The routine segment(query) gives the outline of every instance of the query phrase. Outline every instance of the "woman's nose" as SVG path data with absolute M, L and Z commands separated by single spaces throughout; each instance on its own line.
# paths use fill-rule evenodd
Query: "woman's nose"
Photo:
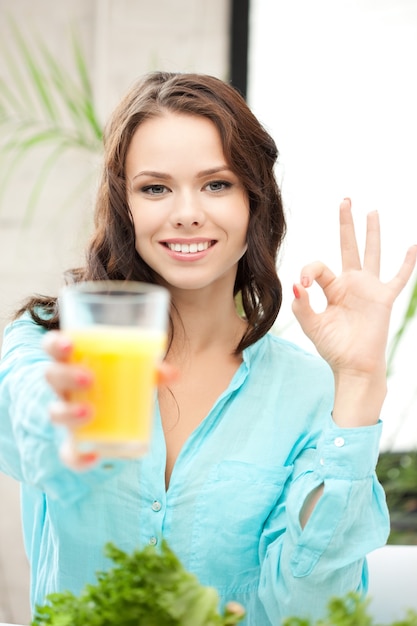
M 175 199 L 173 209 L 170 217 L 171 219 L 171 223 L 177 228 L 198 228 L 204 224 L 205 216 L 201 203 L 197 195 L 189 193 L 180 193 Z

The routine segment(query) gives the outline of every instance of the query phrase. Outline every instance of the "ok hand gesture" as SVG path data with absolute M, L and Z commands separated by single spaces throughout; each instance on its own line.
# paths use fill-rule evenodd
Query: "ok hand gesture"
M 322 262 L 311 263 L 303 268 L 299 284 L 294 285 L 295 299 L 293 305 L 293 311 L 303 330 L 332 369 L 335 377 L 336 394 L 333 418 L 342 426 L 368 425 L 376 422 L 385 396 L 386 384 L 386 373 L 385 356 L 390 317 L 393 303 L 408 281 L 416 264 L 417 246 L 412 246 L 407 252 L 405 259 L 398 272 L 388 283 L 382 283 L 379 277 L 380 267 L 380 233 L 378 212 L 368 213 L 365 251 L 362 265 L 360 259 L 349 198 L 340 204 L 340 235 L 342 266 L 342 272 L 338 277 Z M 322 289 L 328 302 L 324 312 L 317 313 L 311 308 L 307 291 L 315 280 Z

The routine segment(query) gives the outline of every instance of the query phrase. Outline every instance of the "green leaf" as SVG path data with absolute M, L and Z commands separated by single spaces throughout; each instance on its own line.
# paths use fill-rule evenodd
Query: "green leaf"
M 78 74 L 76 83 L 72 78 L 62 67 L 60 67 L 51 53 L 46 49 L 44 45 L 40 44 L 41 51 L 46 65 L 51 82 L 63 105 L 63 109 L 68 118 L 72 120 L 73 129 L 76 131 L 77 139 L 82 145 L 86 146 L 93 144 L 96 150 L 98 142 L 101 146 L 102 134 L 102 130 L 95 115 L 91 89 L 86 69 L 85 60 L 81 61 L 82 56 L 78 44 L 74 44 L 74 59 Z
M 194 575 L 185 570 L 178 558 L 169 548 L 166 542 L 162 542 L 160 551 L 150 545 L 129 555 L 112 544 L 106 544 L 105 553 L 115 564 L 113 568 L 97 573 L 97 583 L 86 585 L 78 598 L 67 592 L 48 595 L 46 606 L 36 607 L 32 626 L 109 626 L 136 626 L 140 624 L 146 626 L 233 626 L 243 619 L 244 611 L 227 610 L 223 615 L 218 611 L 219 596 L 215 589 L 202 586 Z
M 47 89 L 47 79 L 41 67 L 35 63 L 35 57 L 32 51 L 30 51 L 20 31 L 12 20 L 11 26 L 14 33 L 16 44 L 31 80 L 31 85 L 34 91 L 38 101 L 47 117 L 55 123 L 57 119 L 57 113 L 53 97 L 53 93 Z
M 388 374 L 391 374 L 394 359 L 401 341 L 411 321 L 416 317 L 417 307 L 417 280 L 415 282 L 402 320 L 397 331 L 394 336 L 389 348 L 388 359 Z
M 66 143 L 62 143 L 57 145 L 55 149 L 50 154 L 43 163 L 35 183 L 30 193 L 24 217 L 23 226 L 27 226 L 31 221 L 33 213 L 45 184 L 45 182 L 50 172 L 56 164 L 57 159 L 66 151 L 67 147 Z
M 101 154 L 103 131 L 96 114 L 87 64 L 77 37 L 73 30 L 71 37 L 73 68 L 67 70 L 59 63 L 43 41 L 39 39 L 29 43 L 15 23 L 9 19 L 14 49 L 6 45 L 5 40 L 0 44 L 9 78 L 0 78 L 0 153 L 1 165 L 0 198 L 2 198 L 11 179 L 10 174 L 17 171 L 25 158 L 47 145 L 52 149 L 45 154 L 42 150 L 38 165 L 37 179 L 30 193 L 22 225 L 26 225 L 34 218 L 35 210 L 53 167 L 67 150 L 78 150 Z M 76 198 L 69 188 L 65 196 Z
M 23 67 L 21 63 L 17 64 L 14 57 L 10 52 L 6 45 L 3 42 L 1 45 L 2 55 L 4 58 L 6 67 L 8 68 L 10 78 L 13 80 L 13 85 L 15 92 L 8 88 L 6 83 L 2 80 L 2 87 L 6 84 L 6 91 L 0 90 L 0 98 L 7 98 L 14 108 L 17 112 L 26 110 L 35 106 L 28 85 L 27 78 L 22 69 L 26 66 L 23 59 Z M 9 20 L 12 30 L 16 29 L 14 23 Z

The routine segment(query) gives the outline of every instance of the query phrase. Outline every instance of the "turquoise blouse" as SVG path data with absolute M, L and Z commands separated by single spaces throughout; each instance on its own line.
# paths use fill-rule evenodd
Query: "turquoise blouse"
M 246 626 L 276 626 L 284 616 L 299 615 L 316 618 L 322 615 L 330 597 L 367 587 L 366 554 L 385 543 L 389 530 L 389 520 L 383 491 L 374 474 L 382 425 L 342 430 L 332 422 L 333 376 L 325 361 L 270 333 L 243 352 L 243 361 L 230 384 L 186 442 L 176 462 L 168 490 L 164 482 L 166 450 L 159 411 L 156 406 L 151 451 L 145 458 L 137 460 L 103 460 L 92 470 L 75 473 L 59 461 L 58 449 L 66 432 L 50 424 L 47 407 L 54 395 L 43 378 L 48 358 L 39 345 L 45 331 L 25 316 L 6 327 L 0 366 L 0 470 L 21 482 L 24 541 L 31 567 L 31 605 L 43 604 L 48 593 L 68 589 L 78 593 L 86 582 L 95 582 L 95 573 L 110 566 L 103 555 L 103 545 L 110 540 L 127 552 L 165 538 L 187 569 L 196 574 L 202 584 L 215 586 L 223 604 L 232 599 L 243 604 L 247 611 Z M 308 493 L 324 482 L 324 493 L 304 529 L 299 524 L 300 511 Z

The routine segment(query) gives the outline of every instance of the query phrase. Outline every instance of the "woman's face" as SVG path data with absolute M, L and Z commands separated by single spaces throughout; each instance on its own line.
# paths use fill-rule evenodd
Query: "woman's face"
M 249 217 L 249 202 L 247 194 L 236 175 L 230 170 L 223 153 L 220 135 L 215 124 L 205 117 L 167 112 L 141 124 L 134 134 L 127 153 L 125 168 L 128 200 L 134 223 L 137 251 L 144 261 L 161 277 L 163 282 L 175 289 L 194 290 L 223 285 L 233 290 L 238 262 L 246 250 L 246 239 Z

